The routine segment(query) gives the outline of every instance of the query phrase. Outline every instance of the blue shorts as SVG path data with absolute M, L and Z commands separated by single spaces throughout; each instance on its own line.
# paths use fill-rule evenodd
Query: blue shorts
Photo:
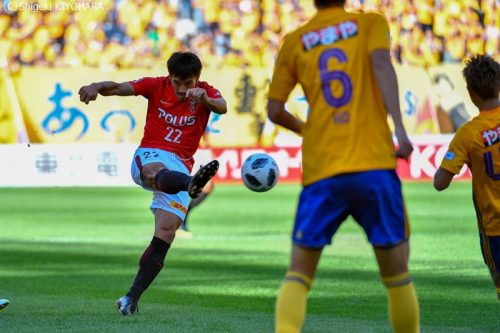
M 390 247 L 405 241 L 409 236 L 409 226 L 407 222 L 400 180 L 394 170 L 376 170 L 370 171 L 344 174 L 321 180 L 303 188 L 299 200 L 292 238 L 295 244 L 311 248 L 320 248 L 331 243 L 333 235 L 350 214 L 364 230 L 369 241 L 372 245 L 382 247 Z
M 491 271 L 500 272 L 500 236 L 488 236 L 480 233 L 480 241 L 481 249 L 483 257 L 485 263 Z
M 147 164 L 157 162 L 162 163 L 168 169 L 185 173 L 189 175 L 189 171 L 180 158 L 174 154 L 160 149 L 148 148 L 139 148 L 135 151 L 131 167 L 131 175 L 135 183 L 141 186 L 145 189 L 153 192 L 153 198 L 150 207 L 151 210 L 154 214 L 154 210 L 158 208 L 172 213 L 184 220 L 186 214 L 190 199 L 186 190 L 175 194 L 169 194 L 149 188 L 143 184 L 140 175 L 142 167 Z

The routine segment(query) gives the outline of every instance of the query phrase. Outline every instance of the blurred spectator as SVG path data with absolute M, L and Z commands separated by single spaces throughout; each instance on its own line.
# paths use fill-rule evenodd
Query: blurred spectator
M 443 50 L 443 44 L 441 39 L 434 35 L 431 29 L 427 29 L 425 32 L 424 38 L 420 45 L 420 48 L 423 55 L 426 66 L 438 65 L 441 61 L 441 57 Z
M 20 0 L 3 0 L 0 12 L 0 68 L 22 65 L 59 66 L 85 66 L 112 67 L 150 66 L 163 61 L 175 50 L 186 49 L 203 54 L 205 58 L 218 64 L 244 64 L 250 66 L 269 66 L 284 34 L 298 26 L 314 13 L 313 0 L 99 0 L 99 6 L 93 9 L 59 10 L 47 6 L 51 1 L 32 1 L 39 4 L 39 10 L 19 9 Z M 494 56 L 499 56 L 500 1 L 496 0 L 346 0 L 346 9 L 357 11 L 379 11 L 387 17 L 391 34 L 391 54 L 395 61 L 420 66 L 430 66 L 445 62 L 461 62 L 464 57 L 484 53 Z
M 466 35 L 459 27 L 455 27 L 450 34 L 446 39 L 444 53 L 444 62 L 451 63 L 460 63 L 464 57 L 466 53 Z
M 500 35 L 499 24 L 495 24 L 495 22 L 491 22 L 486 28 L 485 37 L 486 38 L 485 53 L 491 56 L 498 55 L 498 51 L 500 47 L 499 41 L 500 39 Z

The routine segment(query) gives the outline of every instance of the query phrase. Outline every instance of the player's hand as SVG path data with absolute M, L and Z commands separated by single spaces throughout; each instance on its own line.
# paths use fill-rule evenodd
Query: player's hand
M 186 91 L 186 96 L 187 98 L 191 98 L 199 102 L 205 103 L 206 102 L 208 97 L 206 91 L 202 88 L 191 88 Z
M 406 160 L 408 160 L 408 159 L 411 154 L 413 150 L 413 147 L 411 142 L 410 141 L 404 128 L 400 127 L 402 128 L 396 128 L 395 133 L 396 137 L 398 141 L 398 148 L 396 152 L 396 157 L 398 158 L 402 158 Z
M 85 103 L 86 104 L 87 104 L 91 101 L 96 100 L 99 90 L 96 84 L 92 84 L 90 85 L 81 87 L 78 93 L 80 97 L 80 101 Z

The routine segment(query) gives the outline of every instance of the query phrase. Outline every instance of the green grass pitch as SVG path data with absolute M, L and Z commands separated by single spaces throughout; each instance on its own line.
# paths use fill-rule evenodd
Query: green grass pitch
M 275 297 L 288 263 L 290 243 L 289 239 L 299 186 L 280 184 L 270 192 L 258 194 L 236 185 L 217 185 L 212 196 L 192 213 L 191 224 L 194 238 L 176 240 L 167 257 L 164 269 L 141 300 L 139 315 L 122 318 L 114 307 L 115 300 L 126 292 L 136 272 L 139 258 L 152 236 L 153 220 L 148 208 L 151 194 L 139 188 L 78 188 L 0 189 L 0 298 L 8 298 L 12 303 L 0 315 L 0 332 L 272 332 Z M 493 285 L 481 257 L 469 183 L 454 183 L 446 192 L 436 193 L 430 183 L 404 183 L 404 191 L 412 229 L 410 266 L 421 305 L 422 332 L 500 332 L 500 309 Z M 388 332 L 385 291 L 380 281 L 372 251 L 359 227 L 351 221 L 347 221 L 336 236 L 332 245 L 325 250 L 309 300 L 304 332 Z

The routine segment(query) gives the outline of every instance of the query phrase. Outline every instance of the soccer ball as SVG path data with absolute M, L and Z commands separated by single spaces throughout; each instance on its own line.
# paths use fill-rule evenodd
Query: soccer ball
M 243 163 L 241 170 L 243 182 L 248 189 L 257 192 L 265 192 L 270 190 L 276 185 L 279 175 L 279 169 L 274 159 L 270 156 L 264 153 L 256 153 L 249 156 Z

